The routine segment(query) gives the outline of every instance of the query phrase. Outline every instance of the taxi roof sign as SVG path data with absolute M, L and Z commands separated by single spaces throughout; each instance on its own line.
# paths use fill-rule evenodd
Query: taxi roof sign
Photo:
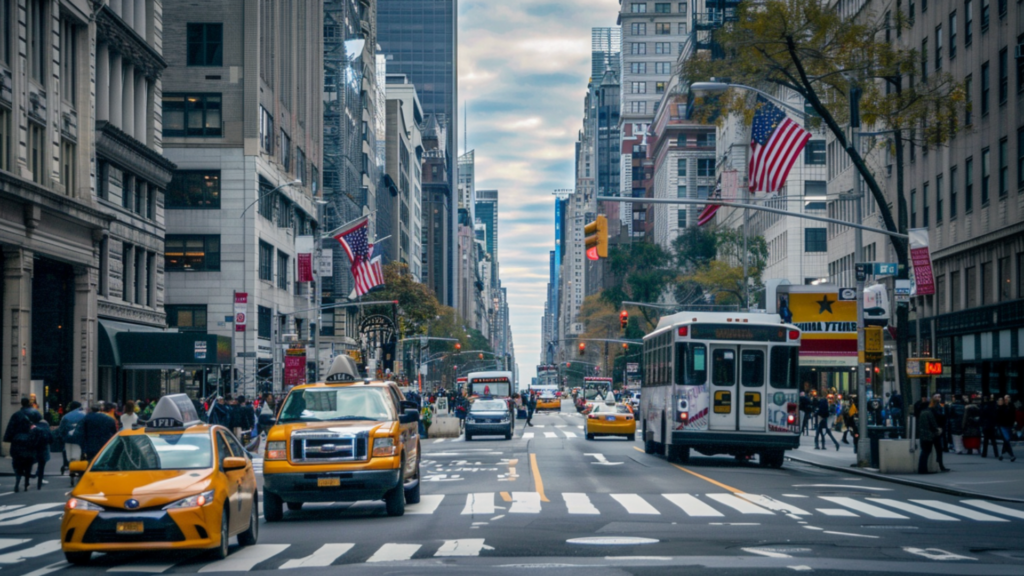
M 146 430 L 166 430 L 181 429 L 202 423 L 190 398 L 185 394 L 165 395 L 158 401 L 146 426 Z

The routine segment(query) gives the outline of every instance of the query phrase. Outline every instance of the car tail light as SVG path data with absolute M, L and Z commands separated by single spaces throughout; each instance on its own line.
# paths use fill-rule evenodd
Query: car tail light
M 626 415 L 625 418 L 626 421 L 631 421 L 633 420 L 633 416 L 631 415 Z
M 799 339 L 801 333 L 797 330 L 790 330 L 789 333 L 789 339 L 791 340 L 795 340 Z
M 588 419 L 598 419 L 598 415 L 596 414 L 589 414 L 588 417 Z
M 682 326 L 678 328 L 678 336 L 682 336 L 683 337 L 688 336 L 688 326 Z
M 788 402 L 786 406 L 787 410 L 787 424 L 792 425 L 797 425 L 797 417 L 798 405 L 792 402 Z

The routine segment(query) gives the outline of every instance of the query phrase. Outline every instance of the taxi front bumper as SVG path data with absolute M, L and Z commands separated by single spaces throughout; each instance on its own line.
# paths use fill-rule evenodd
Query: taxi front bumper
M 279 496 L 284 502 L 319 502 L 373 500 L 382 499 L 386 492 L 396 487 L 399 481 L 400 470 L 397 466 L 395 469 L 282 473 L 268 474 L 264 470 L 264 490 Z
M 561 406 L 561 400 L 551 400 L 549 401 L 538 401 L 537 403 L 536 410 L 560 410 Z
M 177 510 L 123 511 L 91 511 L 65 510 L 62 521 L 61 542 L 63 552 L 106 552 L 183 549 L 209 549 L 219 546 L 222 508 L 212 503 L 206 506 Z M 118 524 L 142 522 L 143 532 L 118 532 Z
M 588 419 L 586 425 L 586 433 L 596 435 L 620 435 L 635 434 L 636 430 L 636 421 L 632 420 L 610 421 L 598 419 Z

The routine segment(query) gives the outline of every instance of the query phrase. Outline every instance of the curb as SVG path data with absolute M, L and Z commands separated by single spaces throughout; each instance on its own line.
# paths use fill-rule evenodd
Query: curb
M 1024 504 L 1024 499 L 1013 498 L 975 492 L 942 486 L 925 482 L 889 476 L 878 473 L 860 469 L 854 466 L 846 467 L 825 464 L 798 457 L 787 455 L 789 460 L 825 469 L 868 477 L 880 481 L 894 483 L 955 496 Z

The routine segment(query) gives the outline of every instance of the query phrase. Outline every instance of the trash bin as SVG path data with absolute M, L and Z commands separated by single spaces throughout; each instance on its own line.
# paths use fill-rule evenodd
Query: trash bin
M 871 467 L 876 469 L 880 468 L 880 463 L 879 456 L 880 452 L 879 447 L 879 439 L 895 438 L 899 428 L 892 426 L 868 426 L 867 429 L 868 438 L 870 443 L 871 457 Z

